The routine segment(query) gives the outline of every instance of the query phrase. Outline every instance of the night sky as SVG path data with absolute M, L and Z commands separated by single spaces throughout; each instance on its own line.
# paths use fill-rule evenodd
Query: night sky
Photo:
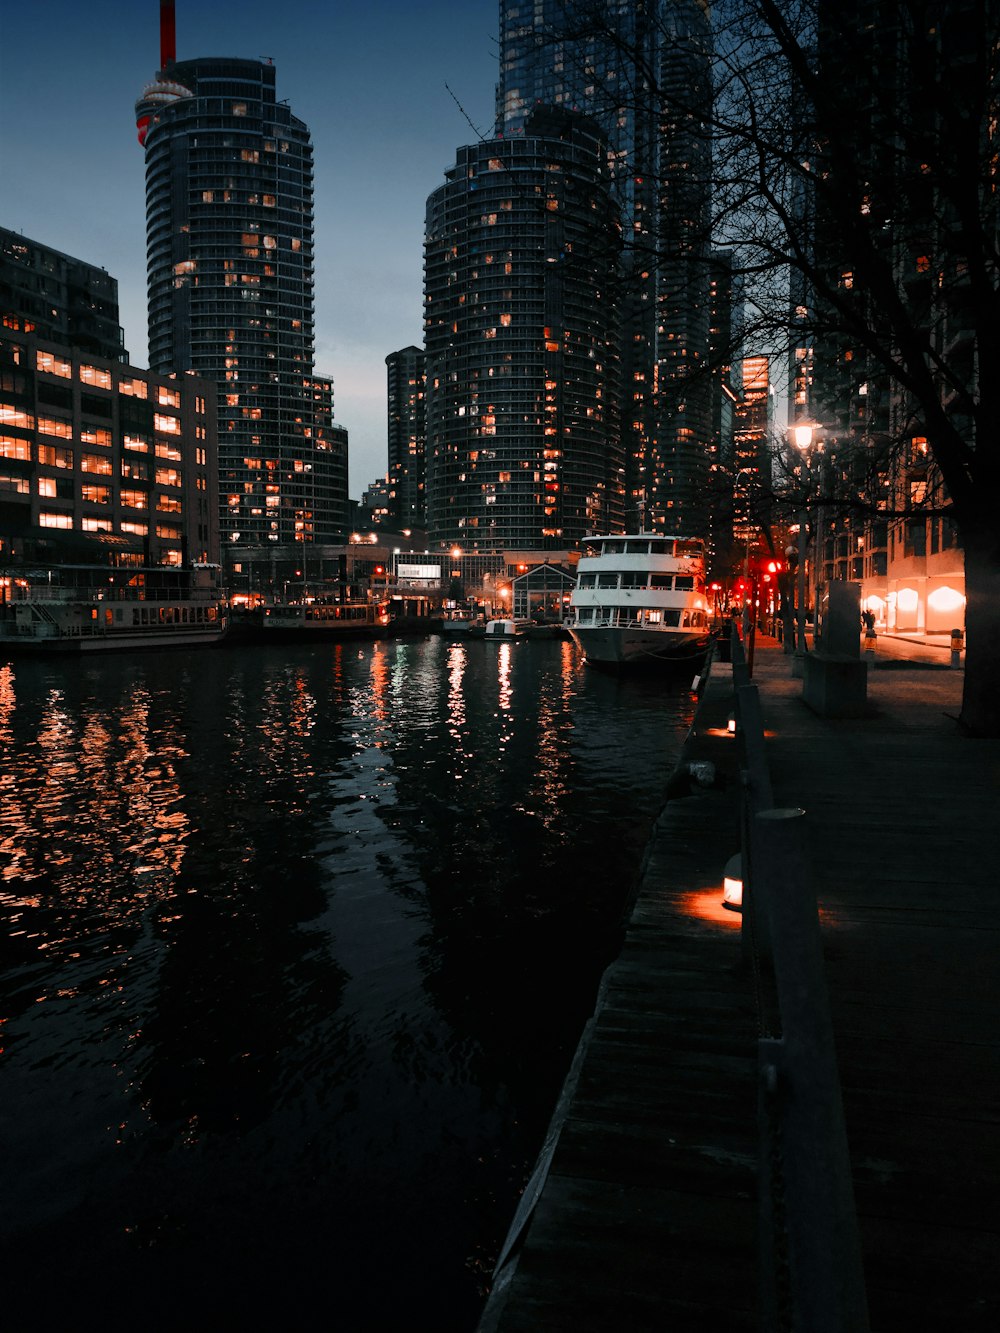
M 424 204 L 463 144 L 492 133 L 497 62 L 498 0 L 352 0 L 303 0 L 287 5 L 250 0 L 176 0 L 177 60 L 210 55 L 274 60 L 278 94 L 311 129 L 315 165 L 316 370 L 334 377 L 336 418 L 350 431 L 350 492 L 353 498 L 386 467 L 385 355 L 422 339 L 422 255 Z M 147 366 L 144 164 L 134 125 L 134 102 L 159 67 L 159 0 L 0 0 L 0 225 L 104 268 L 117 279 L 126 346 L 133 364 Z

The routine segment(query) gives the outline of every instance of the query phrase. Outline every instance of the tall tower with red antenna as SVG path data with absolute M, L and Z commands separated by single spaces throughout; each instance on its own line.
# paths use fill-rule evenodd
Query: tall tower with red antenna
M 270 62 L 217 57 L 176 61 L 174 0 L 160 0 L 161 67 L 136 104 L 137 125 L 146 160 L 149 366 L 160 373 L 194 372 L 218 383 L 221 536 L 228 550 L 342 540 L 347 524 L 347 433 L 333 422 L 332 382 L 314 371 L 313 182 L 312 147 L 308 129 L 275 94 L 275 68 Z

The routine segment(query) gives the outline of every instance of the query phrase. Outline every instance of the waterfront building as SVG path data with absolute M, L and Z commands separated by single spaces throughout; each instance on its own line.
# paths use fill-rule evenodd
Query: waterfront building
M 393 520 L 401 527 L 424 528 L 426 521 L 425 453 L 426 439 L 425 388 L 426 384 L 424 351 L 412 345 L 386 356 L 387 379 L 388 459 L 389 510 Z
M 0 546 L 6 565 L 33 561 L 45 565 L 73 563 L 176 567 L 219 562 L 215 385 L 190 375 L 168 377 L 42 339 L 25 330 L 14 312 L 5 312 L 0 349 Z
M 711 104 L 712 23 L 707 0 L 657 0 L 646 6 L 626 0 L 602 0 L 597 5 L 561 0 L 502 0 L 496 131 L 507 140 L 525 133 L 530 110 L 541 103 L 581 111 L 595 119 L 605 135 L 613 196 L 621 211 L 623 238 L 619 311 L 622 324 L 622 431 L 626 473 L 626 526 L 677 532 L 706 532 L 710 524 L 709 475 L 712 462 L 714 398 L 723 388 L 710 369 L 711 247 L 709 215 L 711 146 L 707 125 Z
M 594 122 L 569 111 L 538 107 L 527 116 L 524 135 L 464 146 L 427 205 L 425 252 L 425 314 L 428 530 L 432 544 L 495 552 L 507 547 L 576 548 L 591 534 L 622 529 L 624 518 L 624 465 L 619 424 L 620 342 L 616 279 L 620 240 L 618 214 L 610 193 L 605 141 Z
M 873 612 L 879 629 L 941 633 L 964 626 L 965 588 L 964 556 L 953 521 L 941 512 L 949 500 L 914 402 L 862 340 L 811 323 L 815 294 L 801 277 L 793 288 L 792 421 L 813 425 L 813 444 L 804 463 L 812 491 L 836 497 L 862 496 L 864 504 L 828 504 L 813 515 L 810 549 L 810 582 L 818 591 L 833 578 L 860 583 L 863 607 Z M 825 1 L 819 8 L 817 59 L 822 76 L 852 105 L 855 134 L 848 157 L 867 184 L 864 214 L 879 219 L 878 254 L 891 270 L 900 301 L 927 338 L 942 369 L 942 406 L 960 432 L 973 442 L 974 428 L 961 406 L 978 392 L 965 263 L 949 235 L 954 221 L 932 178 L 936 167 L 898 152 L 899 133 L 887 131 L 887 108 L 898 122 L 912 126 L 926 156 L 934 154 L 935 114 L 913 98 L 922 83 L 909 67 L 900 9 L 890 12 L 873 0 Z M 839 231 L 819 198 L 802 191 L 799 210 L 811 233 L 817 272 L 846 305 L 868 299 L 845 256 Z M 975 79 L 974 25 L 962 25 L 962 5 L 931 4 L 925 21 L 940 32 L 939 53 L 953 77 L 965 63 Z M 857 61 L 856 33 L 865 33 L 865 62 Z M 916 189 L 907 174 L 916 168 L 921 179 Z
M 0 309 L 7 318 L 16 317 L 16 329 L 63 347 L 72 347 L 119 363 L 129 362 L 119 318 L 118 282 L 103 269 L 0 226 Z
M 274 66 L 268 62 L 224 57 L 175 61 L 171 31 L 164 36 L 162 67 L 136 104 L 139 138 L 146 154 L 146 177 L 150 366 L 159 373 L 195 371 L 218 385 L 221 532 L 224 546 L 234 555 L 240 546 L 340 541 L 347 524 L 347 433 L 333 422 L 333 384 L 314 370 L 313 163 L 309 130 L 276 95 Z

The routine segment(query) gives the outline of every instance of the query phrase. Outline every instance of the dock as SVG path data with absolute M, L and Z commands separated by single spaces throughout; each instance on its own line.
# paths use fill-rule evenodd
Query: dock
M 757 638 L 754 664 L 775 806 L 803 808 L 807 864 L 818 903 L 822 958 L 836 1053 L 868 1321 L 874 1333 L 928 1328 L 969 1333 L 1000 1329 L 1000 1042 L 998 1035 L 1000 925 L 992 908 L 1000 892 L 1000 741 L 966 740 L 956 727 L 963 673 L 940 664 L 900 660 L 870 665 L 865 717 L 824 719 L 806 708 L 788 658 L 774 640 Z M 758 1039 L 762 1023 L 738 915 L 722 908 L 723 865 L 740 847 L 740 765 L 727 724 L 734 700 L 731 667 L 717 662 L 703 688 L 695 722 L 650 842 L 622 953 L 608 970 L 550 1134 L 550 1143 L 512 1232 L 479 1333 L 802 1328 L 779 1302 L 778 1315 L 763 1313 L 759 1269 Z

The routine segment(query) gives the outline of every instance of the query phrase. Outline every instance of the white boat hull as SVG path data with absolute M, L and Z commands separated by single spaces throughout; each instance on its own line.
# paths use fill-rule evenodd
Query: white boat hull
M 614 667 L 646 664 L 689 661 L 705 651 L 708 641 L 708 635 L 687 630 L 667 628 L 658 630 L 635 627 L 585 626 L 571 625 L 569 629 L 570 635 L 583 652 L 587 662 L 594 665 Z

